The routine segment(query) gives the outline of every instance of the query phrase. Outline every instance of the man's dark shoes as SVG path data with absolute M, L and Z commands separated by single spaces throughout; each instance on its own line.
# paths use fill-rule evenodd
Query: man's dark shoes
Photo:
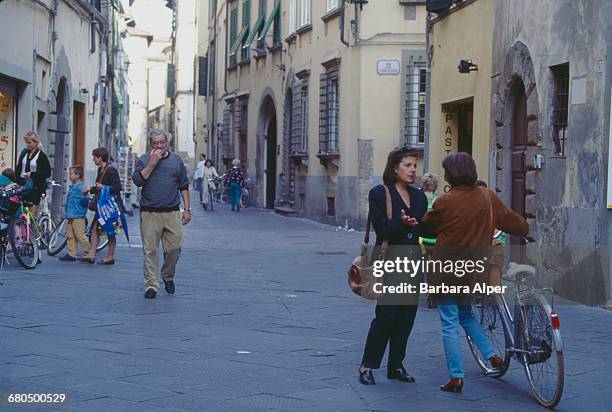
M 65 255 L 59 258 L 60 261 L 68 261 L 73 262 L 77 260 L 76 258 L 68 254 Z
M 94 258 L 80 257 L 81 258 L 77 258 L 77 261 L 85 263 L 93 264 L 95 263 L 95 259 Z
M 364 385 L 375 385 L 376 383 L 372 373 L 372 369 L 367 368 L 362 371 L 360 370 L 359 374 L 360 374 L 359 378 L 359 382 Z
M 156 292 L 155 290 L 150 288 L 151 289 L 147 289 L 144 295 L 144 297 L 148 299 L 152 299 L 156 297 Z
M 410 383 L 415 382 L 415 378 L 408 374 L 404 368 L 403 367 L 400 369 L 388 369 L 387 372 L 387 378 L 391 380 L 397 380 L 402 382 L 406 382 Z
M 174 294 L 175 292 L 175 286 L 173 280 L 168 280 L 170 281 L 164 281 L 166 294 L 167 293 L 170 294 Z

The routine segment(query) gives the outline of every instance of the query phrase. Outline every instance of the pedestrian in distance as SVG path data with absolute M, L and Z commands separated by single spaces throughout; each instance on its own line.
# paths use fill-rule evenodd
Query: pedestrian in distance
M 42 196 L 47 190 L 47 180 L 51 175 L 51 167 L 47 156 L 42 150 L 42 146 L 38 134 L 32 130 L 23 135 L 26 146 L 19 155 L 16 168 L 17 179 L 17 183 L 22 186 L 26 186 L 29 180 L 32 184 L 32 189 L 23 198 L 33 204 L 29 211 L 35 216 Z
M 240 201 L 242 188 L 244 185 L 244 171 L 240 167 L 240 160 L 234 159 L 232 162 L 232 167 L 227 174 L 224 185 L 226 190 L 229 190 L 229 198 L 231 206 L 231 211 L 240 211 Z
M 205 210 L 207 210 L 208 206 L 210 188 L 212 184 L 211 179 L 220 177 L 216 170 L 211 159 L 206 159 L 204 167 L 202 171 L 202 187 L 201 202 Z
M 144 278 L 145 298 L 150 299 L 155 298 L 159 288 L 159 278 L 160 274 L 158 250 L 161 242 L 164 253 L 164 260 L 161 270 L 166 293 L 175 294 L 175 286 L 174 281 L 176 266 L 180 256 L 183 238 L 181 225 L 187 225 L 191 219 L 191 212 L 189 194 L 189 182 L 185 166 L 181 158 L 168 150 L 168 133 L 162 129 L 152 129 L 149 133 L 149 143 L 152 148 L 150 152 L 143 155 L 138 159 L 133 176 L 133 181 L 141 190 L 140 213 L 140 223 L 144 257 Z M 181 197 L 184 205 L 184 211 L 180 211 Z
M 196 166 L 194 173 L 194 188 L 198 191 L 200 204 L 204 205 L 203 204 L 204 200 L 203 195 L 203 183 L 205 183 L 203 180 L 203 171 L 205 166 L 206 158 L 205 154 L 199 154 L 199 160 Z
M 480 249 L 490 251 L 494 231 L 496 227 L 514 235 L 527 235 L 529 227 L 525 219 L 510 209 L 490 190 L 476 185 L 477 175 L 475 162 L 468 153 L 461 152 L 448 155 L 442 163 L 446 179 L 452 190 L 442 195 L 434 202 L 432 210 L 425 215 L 421 224 L 421 232 L 437 236 L 433 255 L 437 260 L 444 261 L 455 258 L 464 259 L 457 254 Z M 443 391 L 461 393 L 464 385 L 464 373 L 462 355 L 462 340 L 459 335 L 460 324 L 475 344 L 483 356 L 495 368 L 502 367 L 503 360 L 496 352 L 489 338 L 472 312 L 471 301 L 473 294 L 465 294 L 461 296 L 457 294 L 437 294 L 436 299 L 442 326 L 442 337 L 450 378 L 447 383 L 439 387 Z M 469 277 L 463 275 L 459 276 L 434 274 L 449 283 L 463 281 Z
M 96 263 L 96 256 L 97 246 L 101 235 L 108 237 L 108 243 L 107 256 L 97 263 L 101 265 L 113 265 L 115 262 L 116 238 L 115 234 L 118 229 L 119 221 L 115 222 L 114 230 L 108 230 L 102 227 L 100 223 L 100 199 L 105 190 L 109 191 L 122 214 L 125 210 L 121 197 L 122 186 L 118 171 L 109 161 L 109 154 L 107 149 L 103 147 L 99 147 L 92 151 L 92 158 L 95 165 L 98 166 L 95 185 L 90 188 L 85 188 L 82 192 L 92 196 L 88 206 L 89 209 L 95 212 L 95 215 L 91 230 L 90 251 L 81 258 L 78 258 L 78 261 L 91 264 Z
M 75 165 L 69 168 L 69 178 L 71 182 L 67 195 L 65 207 L 64 216 L 67 220 L 67 237 L 68 253 L 58 259 L 61 261 L 68 261 L 73 262 L 77 260 L 79 242 L 86 256 L 89 254 L 91 245 L 86 234 L 86 224 L 85 219 L 88 208 L 89 198 L 84 192 L 84 185 L 83 180 L 84 171 L 82 166 Z
M 376 245 L 379 249 L 384 239 L 389 242 L 389 252 L 384 258 L 391 260 L 401 254 L 417 259 L 421 258 L 418 245 L 418 225 L 427 209 L 427 198 L 419 188 L 412 186 L 415 182 L 417 165 L 417 153 L 403 147 L 390 152 L 383 175 L 383 184 L 375 187 L 369 191 L 369 216 L 376 234 Z M 394 297 L 383 297 L 378 300 L 367 338 L 361 365 L 359 369 L 359 380 L 361 384 L 372 385 L 376 384 L 372 371 L 379 368 L 388 345 L 389 349 L 387 368 L 387 378 L 405 382 L 414 382 L 415 378 L 408 374 L 403 364 L 408 338 L 412 330 L 418 307 L 418 293 L 399 301 Z M 392 285 L 406 280 L 407 277 L 386 273 L 382 276 L 384 285 Z M 391 219 L 387 213 L 387 198 L 391 201 Z M 414 283 L 420 278 L 416 275 Z

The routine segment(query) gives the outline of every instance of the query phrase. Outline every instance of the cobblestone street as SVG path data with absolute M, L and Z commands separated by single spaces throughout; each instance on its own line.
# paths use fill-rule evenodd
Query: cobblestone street
M 531 396 L 525 375 L 517 364 L 500 380 L 483 377 L 465 346 L 466 382 L 463 395 L 441 393 L 438 386 L 448 378 L 437 311 L 421 307 L 409 342 L 405 366 L 418 380 L 414 385 L 385 380 L 384 367 L 375 373 L 378 385 L 366 388 L 358 383 L 357 371 L 373 308 L 353 295 L 346 285 L 346 267 L 358 250 L 362 233 L 339 231 L 312 221 L 282 217 L 267 211 L 246 209 L 237 214 L 224 208 L 211 213 L 195 209 L 193 221 L 186 227 L 184 246 L 176 278 L 176 295 L 168 296 L 162 290 L 154 300 L 143 299 L 142 258 L 136 216 L 131 218 L 132 248 L 121 237 L 115 267 L 62 262 L 48 256 L 34 271 L 19 270 L 13 260 L 0 276 L 0 392 L 5 400 L 8 393 L 67 393 L 68 401 L 56 410 L 109 411 L 221 410 L 225 411 L 278 410 L 391 411 L 542 410 Z M 559 411 L 608 411 L 612 402 L 612 313 L 600 309 L 566 305 L 558 307 L 565 347 L 566 385 Z M 14 406 L 14 410 L 49 410 L 49 405 Z

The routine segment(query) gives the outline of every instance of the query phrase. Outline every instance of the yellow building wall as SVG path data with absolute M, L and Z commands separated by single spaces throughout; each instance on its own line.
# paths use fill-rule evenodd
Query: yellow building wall
M 473 116 L 472 155 L 476 163 L 479 178 L 488 183 L 490 151 L 491 113 L 493 2 L 488 0 L 476 0 L 463 7 L 457 9 L 440 19 L 433 22 L 429 38 L 433 52 L 431 64 L 430 119 L 429 142 L 429 172 L 437 174 L 439 179 L 439 194 L 444 189 L 442 161 L 447 154 L 457 150 L 458 123 L 457 116 L 448 106 L 453 103 L 473 98 Z M 478 70 L 465 74 L 459 73 L 457 67 L 461 59 L 468 59 L 478 66 Z

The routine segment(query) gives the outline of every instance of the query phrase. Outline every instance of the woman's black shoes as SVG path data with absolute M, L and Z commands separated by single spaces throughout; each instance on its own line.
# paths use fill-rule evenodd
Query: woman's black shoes
M 371 369 L 367 368 L 362 371 L 360 369 L 359 376 L 359 382 L 364 385 L 375 385 L 376 383 L 372 373 Z
M 411 383 L 415 382 L 415 378 L 408 374 L 404 368 L 399 369 L 388 369 L 387 372 L 387 378 L 393 380 L 398 380 L 398 381 Z
M 445 385 L 439 386 L 442 391 L 450 392 L 461 393 L 463 388 L 464 382 L 462 378 L 451 378 Z

